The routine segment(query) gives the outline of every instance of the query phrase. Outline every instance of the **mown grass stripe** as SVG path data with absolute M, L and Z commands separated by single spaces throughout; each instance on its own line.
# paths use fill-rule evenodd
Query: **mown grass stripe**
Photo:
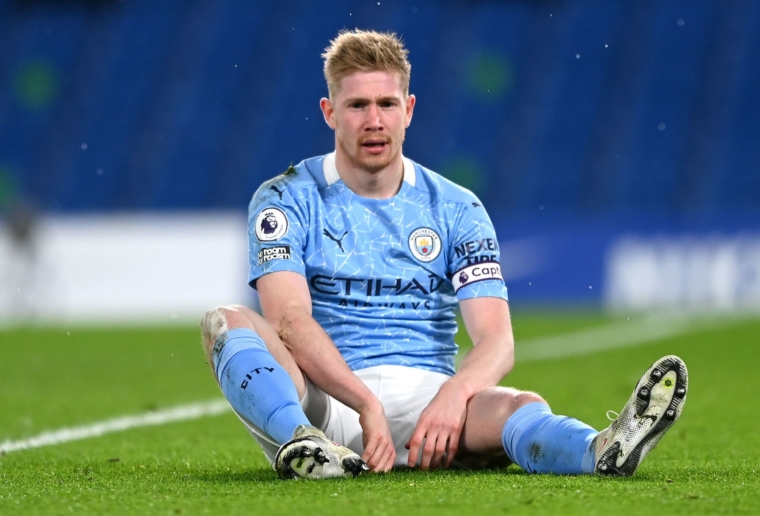
M 576 332 L 532 339 L 516 343 L 516 362 L 527 362 L 579 356 L 608 350 L 641 345 L 685 334 L 701 331 L 731 324 L 735 320 L 727 317 L 716 318 L 706 317 L 696 317 L 690 314 L 668 314 L 664 315 L 655 315 L 627 320 Z

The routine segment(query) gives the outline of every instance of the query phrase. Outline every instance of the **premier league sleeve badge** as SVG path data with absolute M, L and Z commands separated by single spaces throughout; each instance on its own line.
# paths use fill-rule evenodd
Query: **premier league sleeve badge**
M 278 208 L 272 207 L 266 207 L 258 215 L 255 222 L 255 233 L 258 240 L 262 242 L 267 242 L 276 241 L 283 237 L 287 232 L 289 223 L 286 214 Z

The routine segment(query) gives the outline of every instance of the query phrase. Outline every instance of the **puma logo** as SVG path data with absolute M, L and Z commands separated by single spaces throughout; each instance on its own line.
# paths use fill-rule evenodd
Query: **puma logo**
M 279 199 L 282 200 L 282 198 L 284 193 L 285 192 L 280 190 L 275 186 L 273 185 L 268 188 L 272 190 L 273 190 L 279 195 Z
M 329 231 L 325 229 L 323 232 L 323 235 L 334 241 L 338 246 L 342 252 L 346 252 L 345 251 L 342 245 L 342 241 L 348 233 L 348 231 L 345 231 L 343 235 L 342 235 L 340 239 L 336 239 Z

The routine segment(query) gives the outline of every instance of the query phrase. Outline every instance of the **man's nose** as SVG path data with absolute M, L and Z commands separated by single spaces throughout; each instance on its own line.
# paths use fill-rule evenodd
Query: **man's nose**
M 376 103 L 370 103 L 367 113 L 367 128 L 375 130 L 382 128 L 382 123 L 380 117 L 380 110 Z

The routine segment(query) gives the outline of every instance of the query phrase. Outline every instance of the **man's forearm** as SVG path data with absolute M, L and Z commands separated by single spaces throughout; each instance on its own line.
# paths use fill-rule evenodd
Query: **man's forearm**
M 328 335 L 308 312 L 295 307 L 284 311 L 278 321 L 269 321 L 274 326 L 283 342 L 291 353 L 296 363 L 303 372 L 314 384 L 333 397 L 358 412 L 379 402 L 362 381 L 352 372 Z
M 514 364 L 514 341 L 508 304 L 505 300 L 492 297 L 483 297 L 464 300 L 460 304 L 463 319 L 468 332 L 473 342 L 473 348 L 465 357 L 457 373 L 447 384 L 455 385 L 468 399 L 485 388 L 495 386 L 511 371 Z
M 514 362 L 514 345 L 511 337 L 496 335 L 486 337 L 469 351 L 462 362 L 458 371 L 449 382 L 457 385 L 468 399 L 485 388 L 497 385 L 512 369 Z

